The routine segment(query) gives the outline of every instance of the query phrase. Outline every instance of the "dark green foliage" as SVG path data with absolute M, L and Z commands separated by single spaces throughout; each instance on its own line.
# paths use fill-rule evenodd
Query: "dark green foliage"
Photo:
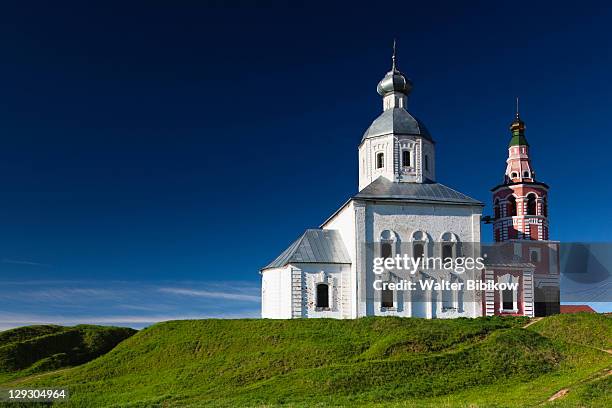
M 26 340 L 45 335 L 63 331 L 65 328 L 61 326 L 51 325 L 35 325 L 29 326 L 21 327 L 0 332 L 0 347 L 9 343 Z
M 32 326 L 15 329 L 0 333 L 0 372 L 13 372 L 27 369 L 28 372 L 46 371 L 62 367 L 81 364 L 108 352 L 118 343 L 135 333 L 134 329 L 126 328 L 80 325 L 73 327 L 47 326 Z

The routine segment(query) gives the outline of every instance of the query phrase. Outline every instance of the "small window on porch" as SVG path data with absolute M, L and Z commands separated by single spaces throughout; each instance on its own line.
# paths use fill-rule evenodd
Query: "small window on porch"
M 507 289 L 502 291 L 502 309 L 505 310 L 513 310 L 514 308 L 514 295 L 513 290 L 509 289 Z
M 329 287 L 327 284 L 323 283 L 319 283 L 316 287 L 316 307 L 323 308 L 329 308 Z

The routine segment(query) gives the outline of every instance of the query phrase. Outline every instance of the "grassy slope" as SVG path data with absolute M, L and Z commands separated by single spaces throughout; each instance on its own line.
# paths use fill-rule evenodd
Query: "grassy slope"
M 469 406 L 463 401 L 470 401 L 474 407 L 537 405 L 562 388 L 572 386 L 572 392 L 557 404 L 564 406 L 576 406 L 578 402 L 601 406 L 610 390 L 609 378 L 590 382 L 612 363 L 609 355 L 589 345 L 607 345 L 612 321 L 602 316 L 560 317 L 547 318 L 525 329 L 520 328 L 526 320 L 492 318 L 444 320 L 385 318 L 368 318 L 356 320 L 305 320 L 283 321 L 251 320 L 211 320 L 166 322 L 152 326 L 125 340 L 109 353 L 82 366 L 24 381 L 20 385 L 69 387 L 72 406 L 149 406 L 162 403 L 166 406 L 204 405 L 209 406 L 247 406 L 284 403 L 301 406 L 340 404 L 350 405 L 433 406 Z M 569 332 L 572 343 L 566 342 Z
M 135 330 L 127 328 L 81 325 L 73 327 L 65 327 L 50 325 L 41 325 L 39 326 L 28 326 L 0 332 L 0 382 L 5 382 L 11 379 L 71 366 L 82 364 L 108 352 L 123 340 L 134 334 Z

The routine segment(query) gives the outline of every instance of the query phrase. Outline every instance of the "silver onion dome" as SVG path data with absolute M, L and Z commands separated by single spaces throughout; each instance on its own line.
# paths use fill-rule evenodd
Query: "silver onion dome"
M 399 92 L 408 95 L 412 89 L 412 81 L 408 79 L 400 72 L 394 68 L 386 74 L 384 78 L 378 83 L 377 87 L 377 91 L 382 97 L 393 92 Z

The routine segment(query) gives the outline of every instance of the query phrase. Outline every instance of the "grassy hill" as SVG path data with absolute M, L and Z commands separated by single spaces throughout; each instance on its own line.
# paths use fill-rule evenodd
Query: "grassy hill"
M 65 370 L 5 381 L 3 386 L 69 388 L 71 395 L 68 406 L 90 407 L 107 406 L 135 407 L 162 406 L 217 406 L 221 407 L 287 405 L 304 407 L 338 405 L 353 406 L 448 407 L 519 407 L 545 404 L 551 406 L 610 406 L 611 376 L 604 376 L 612 367 L 612 356 L 601 348 L 611 348 L 612 320 L 601 315 L 580 314 L 548 317 L 524 329 L 525 318 L 493 318 L 438 320 L 395 318 L 366 318 L 355 320 L 194 320 L 163 322 L 145 329 L 126 339 L 108 353 L 88 363 Z M 564 388 L 570 389 L 567 395 L 552 402 L 546 400 Z
M 0 382 L 33 374 L 81 364 L 100 356 L 113 349 L 116 345 L 136 332 L 135 330 L 128 328 L 81 325 L 73 327 L 64 327 L 52 325 L 38 325 L 18 328 L 0 332 Z

